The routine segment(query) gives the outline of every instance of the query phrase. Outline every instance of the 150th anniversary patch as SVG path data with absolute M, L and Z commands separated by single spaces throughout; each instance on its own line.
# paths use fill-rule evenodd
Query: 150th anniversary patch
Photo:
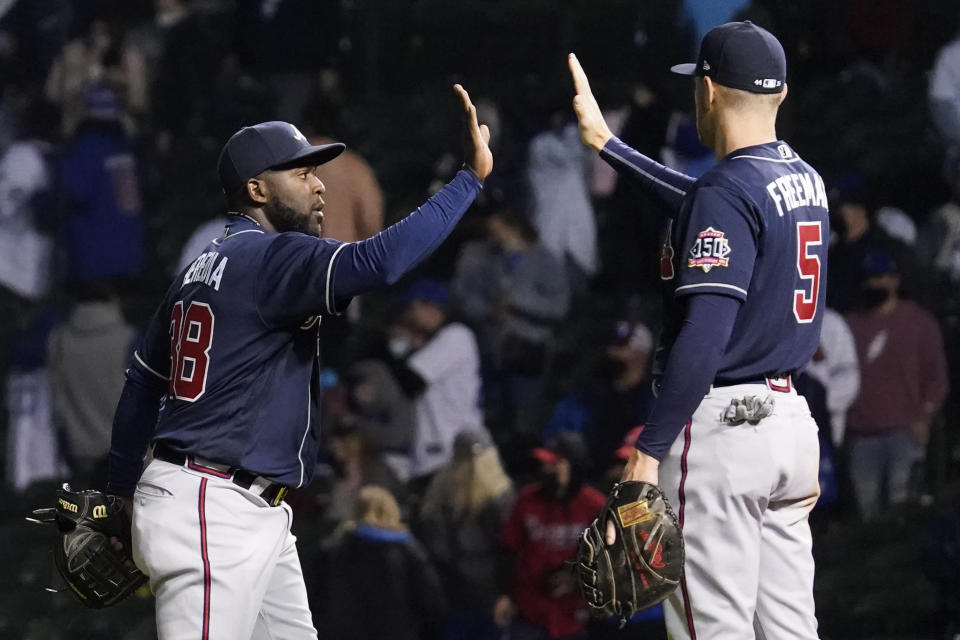
M 689 268 L 701 268 L 706 273 L 716 267 L 727 267 L 729 263 L 728 257 L 731 252 L 728 240 L 724 233 L 713 228 L 709 227 L 697 234 L 697 238 L 690 250 L 690 256 L 687 263 Z

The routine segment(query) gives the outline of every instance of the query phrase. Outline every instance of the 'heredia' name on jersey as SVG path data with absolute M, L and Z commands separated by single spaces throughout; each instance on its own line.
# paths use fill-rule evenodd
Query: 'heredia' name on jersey
M 220 284 L 228 259 L 225 255 L 221 260 L 219 252 L 205 252 L 198 257 L 186 271 L 181 287 L 191 283 L 198 282 L 211 286 L 218 291 Z
M 799 207 L 816 206 L 828 209 L 828 203 L 826 191 L 822 178 L 816 173 L 803 172 L 805 173 L 794 173 L 779 177 L 767 184 L 766 189 L 773 200 L 780 216 L 784 215 L 785 210 L 788 212 Z

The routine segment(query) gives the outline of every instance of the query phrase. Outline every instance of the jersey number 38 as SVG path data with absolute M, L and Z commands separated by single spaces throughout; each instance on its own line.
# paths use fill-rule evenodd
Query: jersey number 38
M 173 306 L 170 323 L 171 367 L 169 394 L 177 399 L 193 402 L 200 398 L 205 391 L 209 364 L 209 353 L 212 342 L 214 327 L 214 315 L 209 305 L 199 302 L 191 302 L 185 311 L 183 302 L 179 301 Z
M 811 247 L 822 244 L 822 229 L 820 220 L 811 222 L 797 222 L 797 269 L 800 280 L 805 282 L 809 288 L 809 295 L 806 287 L 794 290 L 793 303 L 793 312 L 797 322 L 803 324 L 812 322 L 816 315 L 819 295 L 821 272 L 821 264 L 820 257 L 811 251 Z

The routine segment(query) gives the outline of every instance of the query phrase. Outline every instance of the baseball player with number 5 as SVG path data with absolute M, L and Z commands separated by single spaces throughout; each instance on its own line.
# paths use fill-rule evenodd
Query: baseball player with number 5
M 818 638 L 813 596 L 814 565 L 808 516 L 819 495 L 817 429 L 804 399 L 792 389 L 791 377 L 804 367 L 816 350 L 824 307 L 828 229 L 827 197 L 821 177 L 775 134 L 776 115 L 786 93 L 786 61 L 782 46 L 772 34 L 747 21 L 718 25 L 703 37 L 697 62 L 673 67 L 675 73 L 694 77 L 697 128 L 702 142 L 713 149 L 719 164 L 697 179 L 669 170 L 613 137 L 591 92 L 586 76 L 573 53 L 568 59 L 576 90 L 574 104 L 582 139 L 616 169 L 662 199 L 670 210 L 660 261 L 660 273 L 665 293 L 664 327 L 654 367 L 659 395 L 623 474 L 623 479 L 659 484 L 676 511 L 685 542 L 686 562 L 680 585 L 665 603 L 666 626 L 671 639 Z M 608 545 L 616 529 L 606 526 Z
M 224 146 L 217 169 L 232 212 L 224 233 L 175 279 L 134 354 L 114 420 L 108 491 L 132 502 L 132 554 L 155 596 L 159 640 L 316 639 L 291 524 L 292 512 L 283 499 L 289 489 L 307 485 L 314 471 L 319 441 L 320 344 L 318 329 L 323 316 L 342 312 L 353 296 L 399 279 L 440 244 L 473 201 L 492 168 L 488 127 L 479 125 L 467 91 L 456 85 L 465 120 L 465 166 L 452 181 L 406 218 L 367 240 L 348 244 L 320 237 L 324 188 L 313 169 L 343 152 L 342 143 L 312 146 L 292 124 L 272 121 L 241 129 Z M 154 459 L 140 475 L 144 453 L 152 441 Z

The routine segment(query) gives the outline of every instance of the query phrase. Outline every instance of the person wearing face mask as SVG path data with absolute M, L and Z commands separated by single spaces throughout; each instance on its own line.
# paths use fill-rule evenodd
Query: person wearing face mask
M 601 352 L 601 357 L 582 382 L 577 384 L 557 403 L 543 431 L 543 437 L 548 438 L 562 431 L 580 432 L 591 443 L 592 463 L 596 469 L 607 465 L 609 452 L 617 446 L 626 431 L 643 422 L 651 410 L 654 401 L 650 364 L 654 349 L 653 334 L 643 322 L 623 319 L 615 323 Z
M 573 556 L 579 535 L 593 520 L 605 501 L 604 495 L 583 482 L 589 459 L 587 447 L 579 433 L 564 432 L 547 441 L 544 446 L 535 449 L 530 453 L 540 464 L 539 480 L 523 487 L 500 533 L 500 543 L 515 562 L 510 595 L 503 595 L 495 602 L 494 617 L 499 627 L 508 627 L 511 640 L 545 640 L 549 638 L 583 638 L 587 611 L 567 562 Z
M 416 488 L 425 489 L 432 475 L 451 459 L 454 440 L 458 433 L 470 429 L 484 429 L 483 418 L 480 406 L 480 358 L 475 336 L 468 327 L 450 317 L 450 294 L 447 285 L 440 280 L 425 277 L 414 282 L 404 296 L 406 306 L 401 318 L 388 329 L 389 366 L 401 389 L 414 402 L 413 437 L 409 456 L 390 460 L 391 465 L 401 478 L 414 480 Z
M 905 502 L 909 496 L 911 471 L 924 460 L 931 423 L 940 410 L 948 391 L 948 378 L 941 331 L 933 315 L 912 301 L 901 299 L 899 293 L 901 278 L 897 262 L 887 253 L 871 252 L 864 259 L 861 292 L 862 307 L 846 317 L 855 341 L 861 372 L 860 393 L 848 412 L 847 431 L 851 479 L 862 517 L 866 520 L 874 518 L 886 507 Z
M 905 281 L 913 283 L 918 279 L 912 278 L 915 260 L 911 248 L 899 240 L 890 236 L 880 225 L 875 223 L 875 198 L 862 177 L 852 173 L 836 180 L 829 191 L 831 237 L 828 259 L 829 264 L 827 294 L 827 306 L 844 313 L 861 306 L 861 291 L 859 287 L 863 261 L 870 252 L 879 251 L 891 256 L 898 264 Z

